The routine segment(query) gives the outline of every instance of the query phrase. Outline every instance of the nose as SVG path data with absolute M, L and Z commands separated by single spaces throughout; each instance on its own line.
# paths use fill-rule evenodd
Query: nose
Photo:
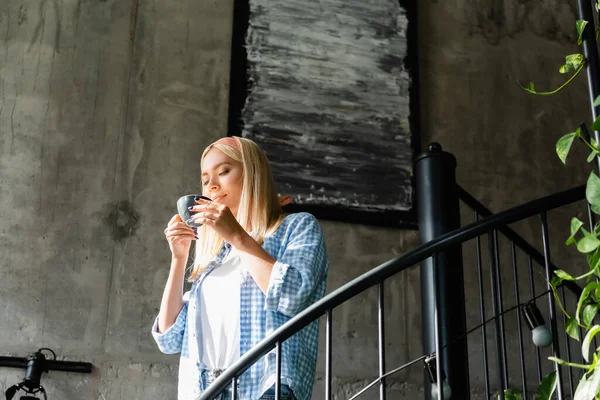
M 218 183 L 216 179 L 215 178 L 211 178 L 208 184 L 209 191 L 213 191 L 218 189 Z

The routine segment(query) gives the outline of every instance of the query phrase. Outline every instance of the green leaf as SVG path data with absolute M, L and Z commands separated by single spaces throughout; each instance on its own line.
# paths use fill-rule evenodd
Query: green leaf
M 595 131 L 600 130 L 600 116 L 592 123 L 591 128 L 591 129 Z
M 592 171 L 588 179 L 586 187 L 586 198 L 588 202 L 592 205 L 596 204 L 600 204 L 600 178 Z
M 578 325 L 576 319 L 574 318 L 569 318 L 567 322 L 566 328 L 566 332 L 567 332 L 569 336 L 578 341 L 580 340 L 579 333 Z
M 556 376 L 556 372 L 552 372 L 546 376 L 540 383 L 537 393 L 537 400 L 550 400 L 555 390 L 557 385 Z
M 570 237 L 566 240 L 566 245 L 569 245 L 573 243 L 576 243 L 575 236 L 579 231 L 579 229 L 585 224 L 577 218 L 573 217 L 571 221 L 570 228 L 571 233 Z
M 563 65 L 559 68 L 559 73 L 564 74 L 568 73 L 573 67 L 572 64 L 567 63 Z
M 594 100 L 593 105 L 595 107 L 596 107 L 600 105 L 600 96 L 599 96 Z
M 588 381 L 588 385 L 589 385 L 588 389 L 590 393 L 593 393 L 592 398 L 593 400 L 594 396 L 597 396 L 600 389 L 600 366 L 597 361 L 595 364 L 595 368 L 593 374 L 589 380 Z
M 598 360 L 596 358 L 594 365 L 590 370 L 590 372 L 593 371 L 592 375 L 588 377 L 584 374 L 578 385 L 576 392 L 574 396 L 574 400 L 592 400 L 596 398 L 600 389 L 600 369 L 598 364 Z
M 581 54 L 577 53 L 575 54 L 571 54 L 566 56 L 564 65 L 560 67 L 559 72 L 563 74 L 568 73 L 571 69 L 575 69 L 576 70 L 580 68 L 585 61 L 585 57 Z
M 600 325 L 594 325 L 587 333 L 582 344 L 582 354 L 586 362 L 589 362 L 589 352 L 591 343 L 595 335 L 599 332 L 600 332 Z
M 600 214 L 600 204 L 592 204 L 591 206 L 591 210 L 596 214 Z
M 555 289 L 562 283 L 562 279 L 557 276 L 553 276 L 551 280 L 550 284 L 553 289 Z
M 583 40 L 582 36 L 586 25 L 587 25 L 588 21 L 584 20 L 577 20 L 576 23 L 576 27 L 578 34 L 578 45 L 580 45 L 581 44 Z
M 556 146 L 556 152 L 560 160 L 566 165 L 566 159 L 570 151 L 573 142 L 575 138 L 579 134 L 576 132 L 572 132 L 563 136 L 557 141 Z
M 584 55 L 579 53 L 575 53 L 577 54 L 571 54 L 566 56 L 566 63 L 572 64 L 574 68 L 577 69 L 584 63 L 585 59 Z
M 573 400 L 590 400 L 594 398 L 594 395 L 590 396 L 589 387 L 590 386 L 588 380 L 587 382 L 587 377 L 584 373 L 577 387 Z
M 589 326 L 597 313 L 600 306 L 597 304 L 589 304 L 584 308 L 583 313 L 583 323 L 585 326 Z
M 573 281 L 574 279 L 571 275 L 566 272 L 562 270 L 555 270 L 554 272 L 557 276 L 563 280 L 568 280 Z
M 598 286 L 598 282 L 589 282 L 585 287 L 582 292 L 579 299 L 575 316 L 577 322 L 581 324 L 580 315 L 581 311 L 583 307 L 588 299 L 590 295 Z
M 591 271 L 594 271 L 594 273 L 598 273 L 600 257 L 600 248 L 593 253 L 589 254 L 588 254 L 586 258 L 587 258 L 588 264 Z M 600 296 L 597 295 L 596 298 L 600 299 Z
M 595 236 L 591 234 L 583 228 L 580 228 L 584 236 L 577 243 L 577 249 L 582 253 L 588 253 L 592 252 L 597 249 L 600 245 L 600 240 Z
M 591 151 L 586 160 L 588 163 L 592 162 L 595 158 L 596 157 L 596 153 L 595 151 Z
M 501 394 L 498 394 L 498 398 L 501 400 L 522 400 L 522 392 L 518 390 L 514 389 L 508 389 L 504 390 L 504 396 L 502 399 Z

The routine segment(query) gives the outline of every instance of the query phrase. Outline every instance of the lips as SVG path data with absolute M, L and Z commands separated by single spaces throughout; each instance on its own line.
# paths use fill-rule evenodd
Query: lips
M 217 196 L 212 198 L 212 201 L 217 201 L 222 199 L 227 196 L 225 195 L 220 195 L 222 196 Z

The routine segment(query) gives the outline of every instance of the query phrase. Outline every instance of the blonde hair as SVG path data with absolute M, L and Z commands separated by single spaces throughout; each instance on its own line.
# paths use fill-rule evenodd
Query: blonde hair
M 234 147 L 223 143 L 214 143 L 208 146 L 204 151 L 201 158 L 201 165 L 209 151 L 215 148 L 221 151 L 227 156 L 238 162 L 241 162 L 243 167 L 242 192 L 236 218 L 242 227 L 247 230 L 251 229 L 253 237 L 260 244 L 278 228 L 283 219 L 283 213 L 281 208 L 267 157 L 254 141 L 245 138 L 235 137 L 241 151 Z M 219 252 L 225 241 L 212 229 L 206 226 L 198 227 L 198 239 L 196 243 L 196 255 L 189 279 L 191 281 L 195 280 L 207 267 L 210 262 Z

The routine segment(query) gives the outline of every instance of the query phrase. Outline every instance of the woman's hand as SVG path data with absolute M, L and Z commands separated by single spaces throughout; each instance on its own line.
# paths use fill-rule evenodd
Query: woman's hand
M 199 204 L 190 209 L 192 212 L 196 213 L 192 218 L 196 223 L 206 225 L 213 229 L 227 242 L 237 248 L 236 244 L 249 235 L 239 223 L 229 208 L 225 205 L 201 199 L 195 201 Z
M 169 222 L 167 227 L 164 231 L 167 240 L 173 257 L 180 259 L 185 257 L 186 261 L 189 254 L 189 250 L 191 245 L 191 241 L 197 239 L 196 235 L 193 229 L 185 224 L 182 220 L 179 215 L 174 215 Z

